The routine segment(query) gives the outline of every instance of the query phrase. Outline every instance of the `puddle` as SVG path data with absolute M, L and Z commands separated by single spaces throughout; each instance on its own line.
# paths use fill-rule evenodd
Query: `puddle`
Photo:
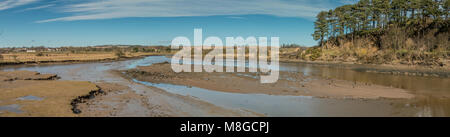
M 24 112 L 20 110 L 20 105 L 14 104 L 10 105 L 8 105 L 0 106 L 0 111 L 7 111 L 17 113 L 22 113 Z
M 242 73 L 236 73 L 237 76 L 242 76 L 251 78 L 255 79 L 259 79 L 259 76 L 253 75 Z
M 39 101 L 43 100 L 43 98 L 29 95 L 28 96 L 20 97 L 15 100 L 26 100 L 35 101 Z

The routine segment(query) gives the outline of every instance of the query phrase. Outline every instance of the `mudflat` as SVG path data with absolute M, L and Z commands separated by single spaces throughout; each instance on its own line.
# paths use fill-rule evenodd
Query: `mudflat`
M 53 74 L 41 74 L 29 71 L 15 71 L 11 72 L 0 72 L 0 83 L 0 116 L 57 116 L 55 117 L 64 116 L 77 116 L 73 113 L 71 104 L 72 100 L 80 96 L 87 95 L 91 92 L 99 90 L 99 88 L 93 83 L 85 81 L 57 81 L 53 79 L 57 76 Z
M 261 114 L 248 111 L 225 108 L 208 103 L 191 97 L 172 94 L 158 88 L 136 85 L 126 79 L 122 79 L 116 83 L 100 82 L 93 83 L 88 81 L 56 80 L 60 77 L 54 74 L 42 74 L 32 71 L 21 70 L 19 71 L 0 71 L 0 111 L 0 117 L 15 117 L 19 116 L 44 117 L 99 117 L 111 116 L 154 117 L 187 116 L 264 116 Z M 113 76 L 122 77 L 113 72 Z M 136 91 L 145 91 L 140 94 Z
M 185 116 L 263 116 L 265 115 L 249 111 L 239 110 L 226 108 L 214 105 L 188 96 L 183 96 L 172 94 L 158 88 L 142 86 L 134 87 L 137 88 L 143 88 L 144 93 L 139 93 L 124 84 L 126 83 L 96 83 L 105 93 L 104 95 L 96 96 L 95 99 L 91 99 L 84 103 L 79 104 L 79 109 L 83 111 L 79 116 L 84 117 L 124 117 L 122 116 L 131 117 L 162 117 Z
M 209 73 L 205 72 L 191 73 L 187 73 L 183 72 L 179 73 L 175 73 L 171 68 L 170 63 L 160 63 L 149 66 L 142 66 L 135 69 L 125 71 L 128 75 L 142 81 L 146 81 L 154 83 L 166 83 L 190 86 L 225 92 L 244 93 L 255 93 L 275 95 L 285 95 L 308 96 L 331 98 L 357 98 L 370 99 L 385 98 L 406 99 L 413 98 L 414 95 L 403 89 L 363 83 L 335 79 L 306 76 L 301 73 L 295 72 L 280 72 L 280 78 L 276 83 L 266 84 L 261 84 L 259 80 L 259 74 L 255 73 Z

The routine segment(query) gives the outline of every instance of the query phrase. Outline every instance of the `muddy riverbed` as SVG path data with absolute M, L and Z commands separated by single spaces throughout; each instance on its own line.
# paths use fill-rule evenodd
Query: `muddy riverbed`
M 193 73 L 187 72 L 175 73 L 171 68 L 171 64 L 167 62 L 163 63 L 158 63 L 148 66 L 141 66 L 136 69 L 127 70 L 125 73 L 138 80 L 156 83 L 165 83 L 197 87 L 212 90 L 234 93 L 246 93 L 276 95 L 305 96 L 310 96 L 324 98 L 338 98 L 342 99 L 347 98 L 360 99 L 376 99 L 380 98 L 403 99 L 413 98 L 415 96 L 409 93 L 405 90 L 398 88 L 389 87 L 357 82 L 343 80 L 318 78 L 311 76 L 306 76 L 302 73 L 281 71 L 277 82 L 264 84 L 260 82 L 261 73 L 240 72 L 230 73 L 217 73 L 199 72 Z
M 63 109 L 72 114 L 56 115 L 47 115 L 50 116 L 141 116 L 263 116 L 261 114 L 250 111 L 238 109 L 220 107 L 210 103 L 191 97 L 174 94 L 164 91 L 158 88 L 143 85 L 124 78 L 117 74 L 115 70 L 125 70 L 136 67 L 138 65 L 150 65 L 155 62 L 164 61 L 168 59 L 162 56 L 153 56 L 148 58 L 111 62 L 72 64 L 27 65 L 5 66 L 0 68 L 3 71 L 9 72 L 18 71 L 31 71 L 46 74 L 54 74 L 61 78 L 55 82 L 64 81 L 83 81 L 95 84 L 100 88 L 105 91 L 105 95 L 98 96 L 83 103 L 78 104 L 77 108 L 82 112 L 78 114 L 73 114 L 71 108 Z M 20 114 L 25 114 L 32 113 L 22 109 L 26 106 L 17 106 L 11 105 L 3 100 L 0 101 L 5 103 L 0 106 L 0 116 L 15 116 L 15 112 L 20 112 Z M 75 96 L 70 99 L 64 99 L 68 102 L 61 105 L 70 107 L 70 102 L 78 96 Z M 1 93 L 8 90 L 0 89 Z M 33 116 L 46 116 L 44 115 L 30 115 Z M 88 95 L 88 91 L 86 93 L 81 95 Z M 37 89 L 42 87 L 33 87 Z M 12 87 L 18 87 L 17 85 Z M 43 101 L 47 101 L 45 98 Z
M 0 68 L 4 71 L 25 70 L 58 75 L 63 80 L 88 81 L 96 84 L 108 91 L 108 94 L 98 97 L 78 106 L 83 111 L 77 116 L 450 116 L 450 89 L 449 78 L 394 75 L 367 72 L 352 68 L 342 68 L 300 63 L 280 63 L 280 70 L 283 75 L 280 81 L 288 81 L 286 85 L 277 85 L 259 90 L 260 86 L 246 87 L 239 85 L 232 88 L 227 88 L 239 83 L 226 83 L 225 79 L 241 78 L 247 81 L 252 79 L 252 75 L 242 74 L 225 74 L 217 75 L 217 78 L 224 77 L 222 88 L 216 88 L 201 86 L 203 83 L 164 81 L 154 81 L 143 78 L 130 77 L 122 72 L 142 66 L 149 66 L 155 63 L 170 61 L 170 58 L 162 56 L 152 56 L 146 58 L 112 62 L 76 64 L 50 65 L 30 65 L 6 66 Z M 14 113 L 7 110 L 17 110 L 17 106 L 10 104 L 4 104 L 0 112 Z M 206 76 L 193 77 L 210 82 L 215 76 Z M 328 86 L 315 85 L 308 80 L 319 80 Z M 353 92 L 362 90 L 374 91 L 377 93 L 368 92 L 361 94 Z M 308 89 L 308 86 L 318 86 L 314 89 Z M 301 76 L 293 79 L 292 74 Z M 205 83 L 220 85 L 220 82 L 210 83 Z M 354 90 L 355 86 L 361 90 Z

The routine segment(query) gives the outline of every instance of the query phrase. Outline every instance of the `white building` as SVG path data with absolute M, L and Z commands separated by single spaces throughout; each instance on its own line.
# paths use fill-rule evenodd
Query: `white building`
M 36 50 L 26 50 L 27 53 L 32 53 L 36 52 Z

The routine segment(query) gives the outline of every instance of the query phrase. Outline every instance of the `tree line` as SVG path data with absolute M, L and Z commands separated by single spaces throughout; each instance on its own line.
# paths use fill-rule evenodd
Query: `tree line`
M 449 22 L 449 12 L 450 0 L 361 0 L 354 4 L 344 5 L 328 11 L 323 11 L 318 14 L 314 23 L 315 27 L 315 31 L 312 35 L 315 41 L 319 41 L 319 45 L 322 46 L 324 42 L 328 39 L 345 36 L 365 35 L 383 31 L 387 29 L 392 25 L 401 26 L 413 26 L 423 24 L 431 20 L 434 22 Z

